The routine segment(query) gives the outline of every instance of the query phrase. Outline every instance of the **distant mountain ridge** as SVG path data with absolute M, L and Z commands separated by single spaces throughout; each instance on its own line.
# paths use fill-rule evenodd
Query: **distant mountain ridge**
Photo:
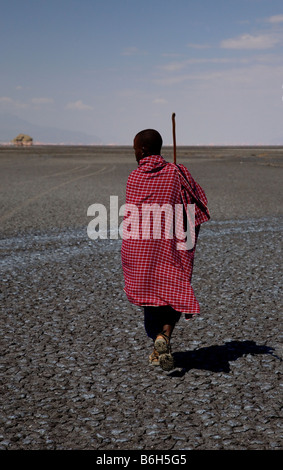
M 94 135 L 93 136 L 77 131 L 72 131 L 50 127 L 42 127 L 38 125 L 30 123 L 16 116 L 6 113 L 0 113 L 0 142 L 9 142 L 16 137 L 19 133 L 28 134 L 33 138 L 34 143 L 53 144 L 84 144 L 88 145 L 95 144 L 101 144 L 102 142 L 100 138 Z

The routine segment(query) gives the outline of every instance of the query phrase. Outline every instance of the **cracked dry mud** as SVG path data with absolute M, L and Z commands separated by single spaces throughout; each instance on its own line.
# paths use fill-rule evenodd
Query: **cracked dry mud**
M 240 165 L 239 157 L 220 150 L 218 157 L 211 149 L 210 161 L 204 166 L 201 154 L 197 161 L 183 153 L 184 161 L 203 181 L 214 217 L 201 230 L 196 256 L 193 284 L 202 311 L 192 322 L 181 319 L 174 332 L 172 344 L 176 368 L 169 373 L 148 365 L 148 355 L 152 349 L 151 341 L 145 335 L 141 310 L 129 304 L 124 295 L 120 255 L 121 240 L 90 240 L 87 236 L 86 208 L 93 202 L 93 193 L 99 187 L 99 196 L 106 201 L 110 194 L 119 194 L 122 198 L 127 175 L 134 166 L 130 158 L 130 150 L 110 150 L 119 161 L 113 171 L 110 151 L 83 149 L 59 149 L 53 158 L 54 150 L 39 150 L 34 148 L 22 155 L 19 150 L 0 151 L 0 166 L 11 179 L 0 178 L 4 190 L 1 247 L 2 296 L 1 307 L 1 411 L 0 448 L 14 450 L 106 449 L 205 450 L 235 449 L 274 450 L 282 449 L 282 395 L 280 391 L 282 368 L 281 316 L 282 304 L 280 285 L 282 215 L 274 198 L 276 192 L 278 198 L 282 156 L 265 150 L 266 156 L 260 158 L 253 149 L 247 150 Z M 250 207 L 232 205 L 238 193 L 228 179 L 231 172 L 247 190 L 245 195 Z M 217 173 L 226 185 L 227 198 L 223 198 L 215 186 Z M 71 182 L 70 170 L 81 167 L 72 174 L 86 176 Z M 104 181 L 94 172 L 105 167 Z M 269 184 L 269 196 L 264 194 L 263 179 Z M 264 201 L 261 208 L 257 206 L 261 196 Z

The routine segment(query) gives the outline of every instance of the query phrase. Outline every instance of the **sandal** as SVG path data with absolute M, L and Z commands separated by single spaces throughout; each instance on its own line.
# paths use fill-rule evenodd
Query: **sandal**
M 154 348 L 153 352 L 150 354 L 149 358 L 149 362 L 150 364 L 155 366 L 159 366 L 160 362 L 159 363 L 160 358 L 159 354 L 155 348 Z
M 171 353 L 170 351 L 170 353 L 162 354 L 160 355 L 159 360 L 159 364 L 162 370 L 166 371 L 170 371 L 171 370 L 175 367 L 174 364 L 174 359 Z
M 154 346 L 158 353 L 161 354 L 170 353 L 170 338 L 166 335 L 163 333 L 159 333 L 155 341 Z
M 159 355 L 158 363 L 163 370 L 165 371 L 169 371 L 173 369 L 174 367 L 174 359 L 171 353 L 170 339 L 166 334 L 162 333 L 158 334 L 154 344 L 155 349 Z

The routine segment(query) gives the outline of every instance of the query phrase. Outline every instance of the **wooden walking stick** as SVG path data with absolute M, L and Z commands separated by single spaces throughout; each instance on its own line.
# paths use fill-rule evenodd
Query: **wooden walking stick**
M 176 164 L 176 132 L 175 117 L 175 113 L 172 114 L 172 119 L 173 135 L 173 142 L 174 158 L 174 164 Z

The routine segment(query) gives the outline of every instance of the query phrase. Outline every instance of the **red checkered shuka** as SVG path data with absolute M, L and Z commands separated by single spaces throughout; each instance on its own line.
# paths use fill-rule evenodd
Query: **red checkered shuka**
M 138 167 L 130 175 L 127 182 L 126 195 L 126 207 L 123 224 L 123 236 L 121 254 L 125 285 L 124 289 L 128 299 L 131 303 L 140 306 L 162 306 L 169 305 L 177 311 L 192 314 L 199 313 L 200 308 L 191 285 L 191 281 L 196 243 L 192 249 L 178 250 L 178 240 L 174 232 L 172 238 L 164 236 L 164 216 L 161 223 L 161 237 L 154 236 L 154 225 L 151 217 L 146 225 L 142 214 L 142 208 L 145 204 L 149 205 L 158 204 L 160 208 L 165 204 L 173 207 L 177 204 L 195 204 L 195 227 L 210 219 L 205 192 L 193 178 L 185 166 L 166 162 L 161 155 L 153 155 L 140 160 Z

